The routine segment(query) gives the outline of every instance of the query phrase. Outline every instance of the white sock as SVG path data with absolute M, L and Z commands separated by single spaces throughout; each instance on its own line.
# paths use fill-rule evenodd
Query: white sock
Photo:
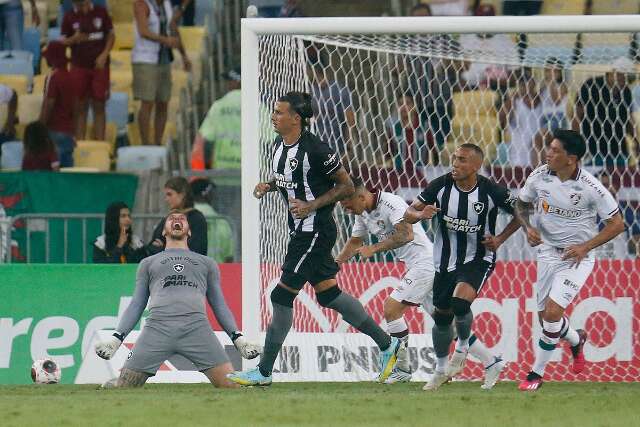
M 492 352 L 474 335 L 472 335 L 469 341 L 471 341 L 469 348 L 469 354 L 470 354 L 482 362 L 485 368 L 495 362 L 495 358 Z
M 446 357 L 436 357 L 436 366 L 435 370 L 437 373 L 444 374 L 446 371 L 448 364 L 448 356 L 444 356 Z
M 387 330 L 391 336 L 401 337 L 408 334 L 408 327 L 403 316 L 399 318 L 391 321 L 387 321 Z
M 562 339 L 568 341 L 571 346 L 575 346 L 580 342 L 580 338 L 576 330 L 570 326 L 569 320 L 566 316 L 562 318 L 563 326 L 561 330 L 561 335 Z
M 558 342 L 562 325 L 562 321 L 550 322 L 543 320 L 543 332 L 538 344 L 538 350 L 532 370 L 534 372 L 541 376 L 544 376 L 545 369 L 547 364 L 551 358 Z

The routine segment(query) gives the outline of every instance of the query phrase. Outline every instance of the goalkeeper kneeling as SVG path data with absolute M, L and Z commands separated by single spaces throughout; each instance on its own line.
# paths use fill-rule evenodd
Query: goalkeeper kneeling
M 216 337 L 208 321 L 204 301 L 205 297 L 212 308 L 216 318 L 243 357 L 251 360 L 261 353 L 261 347 L 247 342 L 238 330 L 235 320 L 225 301 L 220 285 L 220 276 L 218 266 L 212 259 L 188 250 L 187 241 L 191 233 L 186 216 L 182 212 L 172 211 L 166 219 L 163 234 L 166 239 L 166 250 L 143 260 L 138 269 L 134 294 L 131 303 L 124 313 L 115 333 L 107 340 L 96 345 L 95 350 L 98 356 L 108 360 L 115 354 L 126 336 L 138 322 L 148 302 L 150 315 L 117 380 L 110 381 L 104 386 L 142 386 L 150 376 L 154 375 L 162 363 L 175 354 L 182 355 L 193 363 L 199 371 L 203 372 L 215 387 L 238 387 L 225 377 L 234 370 L 223 347 Z

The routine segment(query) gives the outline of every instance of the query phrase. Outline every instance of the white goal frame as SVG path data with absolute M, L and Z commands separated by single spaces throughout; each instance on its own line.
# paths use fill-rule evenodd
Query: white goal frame
M 259 49 L 259 36 L 265 35 L 362 34 L 377 35 L 390 34 L 485 33 L 573 33 L 640 32 L 640 15 L 600 15 L 596 16 L 538 16 L 516 17 L 507 16 L 485 17 L 423 17 L 289 18 L 275 19 L 255 18 L 241 19 L 242 106 L 242 169 L 241 173 L 242 193 L 242 326 L 246 335 L 252 339 L 260 338 L 260 304 L 259 295 L 260 279 L 259 275 L 260 267 L 259 240 L 260 228 L 258 211 L 260 202 L 252 196 L 252 191 L 259 178 L 259 104 Z

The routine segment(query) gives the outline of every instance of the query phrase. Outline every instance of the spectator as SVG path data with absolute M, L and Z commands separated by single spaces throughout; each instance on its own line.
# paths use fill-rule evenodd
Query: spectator
M 464 16 L 469 14 L 469 5 L 467 0 L 429 0 L 428 4 L 429 3 L 433 16 Z
M 68 12 L 73 10 L 73 0 L 61 0 L 62 10 L 63 14 L 66 14 Z M 108 9 L 108 7 L 107 0 L 91 0 L 93 5 L 96 6 L 100 6 L 106 9 Z
M 166 182 L 164 187 L 165 201 L 170 211 L 173 210 L 181 210 L 186 214 L 190 227 L 191 234 L 188 240 L 189 249 L 206 256 L 207 254 L 207 225 L 206 220 L 201 212 L 194 208 L 194 197 L 190 186 L 187 180 L 183 177 L 173 177 Z M 147 249 L 151 255 L 164 251 L 165 239 L 163 235 L 163 229 L 165 222 L 165 217 L 158 222 L 154 230 L 151 243 L 147 245 Z
M 537 153 L 533 149 L 533 140 L 539 130 L 542 116 L 542 105 L 537 85 L 530 68 L 522 68 L 517 74 L 518 81 L 515 92 L 505 98 L 498 115 L 499 122 L 502 129 L 507 128 L 511 137 L 508 147 L 508 160 L 511 166 L 519 166 L 523 167 L 530 166 L 533 158 L 537 158 Z
M 0 50 L 23 50 L 22 37 L 24 29 L 24 14 L 22 0 L 0 0 Z M 35 0 L 30 0 L 32 22 L 35 27 L 40 26 L 40 17 L 37 9 Z
M 106 121 L 105 104 L 109 97 L 110 83 L 109 66 L 110 68 L 109 54 L 114 44 L 115 40 L 111 18 L 105 8 L 94 4 L 89 0 L 73 0 L 73 10 L 65 13 L 61 28 L 64 44 L 71 47 L 71 74 L 77 86 L 78 99 L 75 110 L 76 139 L 80 140 L 85 139 L 87 117 L 90 99 L 93 116 L 93 134 L 91 138 L 104 141 Z
M 154 137 L 153 144 L 161 145 L 167 118 L 168 103 L 171 97 L 171 64 L 173 60 L 172 48 L 177 48 L 181 52 L 185 70 L 191 70 L 191 64 L 182 45 L 176 22 L 173 16 L 171 5 L 168 0 L 136 0 L 134 4 L 135 28 L 134 46 L 132 52 L 133 74 L 133 88 L 134 98 L 141 101 L 138 117 L 139 128 L 142 144 L 148 145 L 151 141 L 150 134 L 150 122 L 151 114 L 155 108 L 154 119 Z
M 514 16 L 527 16 L 539 14 L 542 6 L 542 0 L 503 0 L 503 15 Z M 518 53 L 521 61 L 524 60 L 526 51 L 528 44 L 528 39 L 526 33 L 520 33 L 518 36 Z
M 129 207 L 122 201 L 110 204 L 106 210 L 104 224 L 104 234 L 100 235 L 94 243 L 93 250 L 93 263 L 137 263 L 147 256 L 148 254 L 141 239 L 137 236 L 133 234 L 131 213 Z
M 203 214 L 208 221 L 208 255 L 220 263 L 229 262 L 233 262 L 234 256 L 234 239 L 232 230 L 230 225 L 226 218 L 217 213 L 213 207 L 213 193 L 215 189 L 215 185 L 207 178 L 199 178 L 191 181 L 191 188 L 194 195 L 194 207 Z
M 540 126 L 540 130 L 534 139 L 534 147 L 535 151 L 532 164 L 535 165 L 542 163 L 543 159 L 543 152 L 546 145 L 551 142 L 553 133 L 556 129 L 563 128 L 567 128 L 568 124 L 566 114 L 568 98 L 568 88 L 565 81 L 564 70 L 564 64 L 557 58 L 551 57 L 546 60 L 544 71 L 544 79 L 540 95 L 542 104 L 542 116 Z
M 573 129 L 581 132 L 587 142 L 588 152 L 591 156 L 591 164 L 599 166 L 626 165 L 629 159 L 629 153 L 626 141 L 626 135 L 633 138 L 636 151 L 638 147 L 638 140 L 632 113 L 632 94 L 629 86 L 632 82 L 632 75 L 635 71 L 633 62 L 625 57 L 620 57 L 613 62 L 612 69 L 603 76 L 599 76 L 588 79 L 582 86 L 576 101 L 574 119 L 572 125 Z
M 74 121 L 74 110 L 77 99 L 77 91 L 74 78 L 67 68 L 68 64 L 65 45 L 58 41 L 51 41 L 43 54 L 51 69 L 46 79 L 40 121 L 48 127 L 50 137 L 57 149 L 61 167 L 70 167 L 74 166 L 73 155 L 75 145 L 74 134 L 75 130 Z
M 281 11 L 285 0 L 252 0 L 248 3 L 257 7 L 259 17 L 268 18 L 272 18 L 279 17 Z
M 58 171 L 60 167 L 56 150 L 54 145 L 49 136 L 48 130 L 42 122 L 37 121 L 31 123 L 26 126 L 24 134 L 24 153 L 22 165 L 22 170 Z
M 461 46 L 467 56 L 490 59 L 496 63 L 472 62 L 468 69 L 463 75 L 468 84 L 473 88 L 498 90 L 502 93 L 506 91 L 512 68 L 520 62 L 515 44 L 509 34 L 462 34 L 459 40 Z M 495 16 L 495 10 L 492 5 L 481 5 L 476 12 L 476 16 Z
M 305 16 L 302 10 L 299 0 L 285 0 L 283 5 L 280 10 L 279 17 L 290 18 L 303 17 Z
M 313 108 L 315 116 L 316 133 L 323 141 L 327 141 L 342 156 L 351 151 L 351 133 L 355 131 L 355 116 L 351 94 L 348 88 L 327 76 L 325 69 L 327 65 L 322 56 L 318 55 L 317 60 L 312 66 L 310 71 Z
M 192 169 L 199 170 L 212 168 L 221 169 L 240 169 L 241 149 L 241 90 L 241 71 L 239 67 L 222 75 L 227 82 L 228 91 L 224 96 L 213 103 L 201 125 L 193 144 L 192 155 Z
M 4 142 L 15 140 L 16 136 L 15 126 L 17 119 L 17 115 L 18 97 L 16 92 L 11 88 L 3 84 L 0 84 L 0 104 L 7 104 L 7 116 L 5 122 L 0 130 L 0 145 Z
M 428 118 L 425 113 L 419 114 L 412 96 L 404 93 L 397 97 L 398 118 L 391 122 L 391 127 L 387 131 L 389 142 L 389 148 L 387 152 L 391 154 L 395 169 L 399 171 L 410 171 L 417 167 L 439 164 L 438 152 L 440 147 L 434 144 L 434 140 L 428 129 Z
M 596 258 L 625 259 L 629 258 L 629 249 L 636 240 L 638 236 L 636 234 L 635 239 L 628 240 L 628 233 L 637 232 L 637 227 L 632 226 L 636 216 L 632 210 L 629 216 L 628 209 L 621 207 L 621 211 L 625 222 L 625 232 L 619 234 L 614 238 L 596 249 Z M 598 177 L 603 186 L 610 191 L 614 198 L 617 200 L 617 194 L 618 190 L 613 183 L 608 172 L 604 170 Z M 604 222 L 600 220 L 599 225 L 600 231 L 604 226 Z

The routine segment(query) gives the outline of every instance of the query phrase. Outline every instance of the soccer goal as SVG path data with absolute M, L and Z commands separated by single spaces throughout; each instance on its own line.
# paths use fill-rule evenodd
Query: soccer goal
M 270 125 L 269 111 L 278 97 L 291 90 L 311 92 L 316 100 L 316 116 L 311 130 L 340 152 L 345 166 L 370 187 L 394 192 L 410 202 L 429 180 L 448 171 L 451 153 L 460 142 L 477 143 L 486 152 L 484 174 L 518 192 L 529 172 L 544 159 L 544 147 L 554 128 L 575 127 L 588 137 L 589 151 L 583 165 L 617 192 L 628 228 L 626 233 L 597 252 L 599 260 L 589 283 L 583 289 L 570 312 L 573 326 L 587 328 L 590 337 L 585 349 L 587 372 L 576 377 L 568 367 L 569 350 L 559 348 L 548 371 L 552 380 L 635 381 L 640 377 L 640 343 L 634 339 L 640 327 L 640 262 L 637 258 L 640 233 L 640 180 L 636 152 L 636 64 L 640 58 L 640 16 L 557 16 L 511 17 L 247 19 L 242 21 L 242 190 L 243 328 L 250 336 L 262 338 L 270 316 L 269 294 L 277 282 L 288 239 L 285 205 L 276 192 L 258 201 L 251 196 L 255 183 L 270 180 L 269 158 L 274 134 Z M 474 306 L 476 335 L 509 362 L 505 377 L 511 380 L 521 379 L 534 357 L 534 344 L 539 334 L 532 287 L 535 281 L 535 255 L 520 232 L 500 249 L 496 269 Z M 275 367 L 279 380 L 348 381 L 371 379 L 375 373 L 376 348 L 369 338 L 357 333 L 331 311 L 322 308 L 307 285 L 296 300 L 294 325 Z M 375 319 L 382 323 L 382 303 L 401 276 L 405 267 L 384 253 L 373 261 L 352 260 L 338 275 L 339 286 L 358 298 Z M 415 380 L 425 380 L 432 371 L 431 320 L 417 309 L 408 315 L 411 330 L 410 351 Z M 334 210 L 339 229 L 336 254 L 348 237 L 353 220 L 338 207 Z M 483 366 L 472 361 L 465 366 L 464 379 L 481 379 Z

